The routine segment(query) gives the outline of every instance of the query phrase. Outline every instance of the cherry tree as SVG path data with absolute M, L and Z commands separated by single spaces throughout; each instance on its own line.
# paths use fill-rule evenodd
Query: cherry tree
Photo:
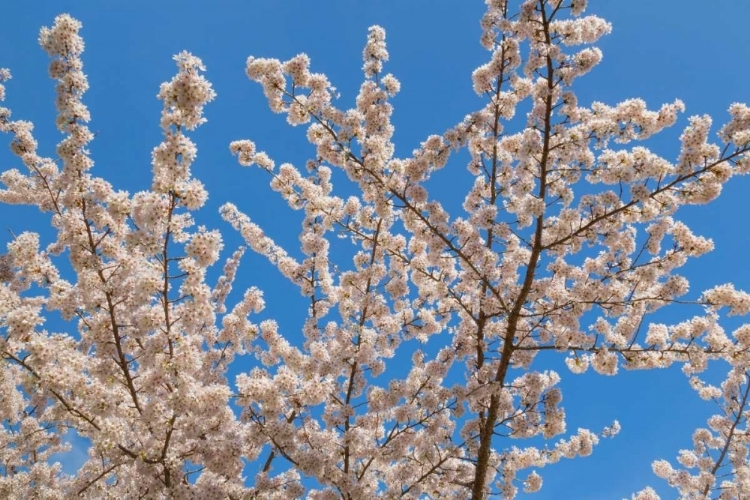
M 82 57 L 81 23 L 66 14 L 41 31 L 39 42 L 51 59 L 49 74 L 56 82 L 57 127 L 63 135 L 54 159 L 40 155 L 31 124 L 0 108 L 0 129 L 11 136 L 11 150 L 24 167 L 2 172 L 2 203 L 34 205 L 49 215 L 56 239 L 45 245 L 34 231 L 15 235 L 0 263 L 0 416 L 0 491 L 4 498 L 226 498 L 231 499 L 510 498 L 540 490 L 545 466 L 590 454 L 601 439 L 615 436 L 621 427 L 567 430 L 558 373 L 531 367 L 537 354 L 551 350 L 563 358 L 573 376 L 591 369 L 602 375 L 680 365 L 700 398 L 718 403 L 719 412 L 693 434 L 693 449 L 654 463 L 652 469 L 684 498 L 740 498 L 750 490 L 747 419 L 750 394 L 750 324 L 726 333 L 722 317 L 750 313 L 750 295 L 725 283 L 688 297 L 689 284 L 679 268 L 714 247 L 677 218 L 682 206 L 711 203 L 731 177 L 750 172 L 750 107 L 733 103 L 715 139 L 710 116 L 691 116 L 673 159 L 661 157 L 640 144 L 674 124 L 685 107 L 679 100 L 652 111 L 637 97 L 615 105 L 580 106 L 574 84 L 603 58 L 594 44 L 611 29 L 605 19 L 585 14 L 586 0 L 486 0 L 481 42 L 489 57 L 472 75 L 474 89 L 485 103 L 441 135 L 430 135 L 409 158 L 394 157 L 391 98 L 399 92 L 400 82 L 384 69 L 388 58 L 383 27 L 370 27 L 363 53 L 363 80 L 353 108 L 339 108 L 336 89 L 303 53 L 289 60 L 248 57 L 247 77 L 261 85 L 272 111 L 284 114 L 291 126 L 305 125 L 314 151 L 304 167 L 276 163 L 247 138 L 228 144 L 240 163 L 267 171 L 271 188 L 303 215 L 299 249 L 282 249 L 237 204 L 223 204 L 220 215 L 243 237 L 249 249 L 266 257 L 309 303 L 302 343 L 272 320 L 255 320 L 265 306 L 262 289 L 232 290 L 245 247 L 231 250 L 218 281 L 206 278 L 224 250 L 220 231 L 195 224 L 208 193 L 190 169 L 198 151 L 189 134 L 205 122 L 204 107 L 216 97 L 200 59 L 186 52 L 176 55 L 177 74 L 160 88 L 162 141 L 152 151 L 152 188 L 130 195 L 94 174 Z M 473 180 L 460 214 L 451 214 L 428 191 L 428 179 L 462 149 L 471 155 L 466 169 Z M 87 460 L 75 475 L 65 475 L 55 457 L 68 448 L 64 435 L 71 429 L 88 441 Z M 697 304 L 698 315 L 674 325 L 655 322 L 659 310 L 680 303 Z M 358 188 L 356 196 L 337 196 L 331 179 L 337 168 Z M 702 375 L 710 365 L 728 367 L 725 382 L 715 387 Z M 234 380 L 228 380 L 227 368 L 248 353 L 255 360 Z M 43 325 L 51 312 L 63 316 L 72 331 L 48 331 Z M 404 376 L 388 371 L 398 353 L 412 359 Z M 330 245 L 348 244 L 353 258 L 334 262 Z M 639 500 L 659 498 L 652 488 L 633 494 Z M 248 462 L 256 465 L 257 475 L 245 473 Z M 413 349 L 416 342 L 441 347 Z

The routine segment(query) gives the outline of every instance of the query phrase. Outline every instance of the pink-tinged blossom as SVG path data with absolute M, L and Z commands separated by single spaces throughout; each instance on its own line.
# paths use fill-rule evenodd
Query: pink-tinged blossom
M 652 487 L 648 487 L 631 496 L 631 500 L 660 500 L 659 496 Z

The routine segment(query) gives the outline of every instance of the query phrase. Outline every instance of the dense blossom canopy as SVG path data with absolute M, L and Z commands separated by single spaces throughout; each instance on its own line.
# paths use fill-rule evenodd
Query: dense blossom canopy
M 261 86 L 271 110 L 284 114 L 291 126 L 305 125 L 314 153 L 303 169 L 275 162 L 249 139 L 228 144 L 240 164 L 266 170 L 272 188 L 303 216 L 299 253 L 278 246 L 237 204 L 223 204 L 220 215 L 310 301 L 300 344 L 272 320 L 252 320 L 265 306 L 261 289 L 232 290 L 246 247 L 232 251 L 216 284 L 209 284 L 206 271 L 220 260 L 224 247 L 220 231 L 195 224 L 193 214 L 207 202 L 206 188 L 190 171 L 198 150 L 188 134 L 206 122 L 203 108 L 216 97 L 200 59 L 184 51 L 174 57 L 178 73 L 159 88 L 163 141 L 153 149 L 151 189 L 130 195 L 96 176 L 87 146 L 94 139 L 83 97 L 89 85 L 83 71 L 81 23 L 64 14 L 38 40 L 51 59 L 49 74 L 57 83 L 57 127 L 64 137 L 53 158 L 40 157 L 31 122 L 12 119 L 10 110 L 0 107 L 0 129 L 11 137 L 11 149 L 23 166 L 0 174 L 2 203 L 34 205 L 49 215 L 57 236 L 45 247 L 35 232 L 17 234 L 0 260 L 0 466 L 0 494 L 3 498 L 232 499 L 510 498 L 541 489 L 543 469 L 563 459 L 590 455 L 601 439 L 616 436 L 621 426 L 569 431 L 561 402 L 560 373 L 532 369 L 532 361 L 542 350 L 560 353 L 572 374 L 680 366 L 700 398 L 718 403 L 718 412 L 693 437 L 693 449 L 680 451 L 676 462 L 657 460 L 652 469 L 684 498 L 742 498 L 750 489 L 747 416 L 750 391 L 750 324 L 726 333 L 721 316 L 750 314 L 750 294 L 721 283 L 698 296 L 699 315 L 678 324 L 656 324 L 650 317 L 664 306 L 684 301 L 690 285 L 679 269 L 714 246 L 678 219 L 681 206 L 711 203 L 731 177 L 750 172 L 750 107 L 736 103 L 714 139 L 710 116 L 691 116 L 673 161 L 638 144 L 676 123 L 685 106 L 678 100 L 651 111 L 641 99 L 582 107 L 574 89 L 576 80 L 599 63 L 603 53 L 592 45 L 611 30 L 607 21 L 585 13 L 586 0 L 489 0 L 480 26 L 488 60 L 472 73 L 473 88 L 485 103 L 441 135 L 431 135 L 407 158 L 394 158 L 391 98 L 400 91 L 400 82 L 384 69 L 388 58 L 383 27 L 371 26 L 363 52 L 363 80 L 353 108 L 339 108 L 335 87 L 303 53 L 288 60 L 248 57 L 246 75 Z M 461 149 L 470 153 L 466 174 L 474 178 L 460 215 L 451 214 L 427 190 L 428 179 Z M 88 440 L 88 459 L 74 475 L 65 475 L 53 456 L 67 448 L 63 436 L 70 429 Z M 415 351 L 404 377 L 383 375 L 398 351 L 435 338 L 442 348 Z M 337 168 L 359 188 L 356 196 L 337 196 L 331 180 Z M 333 262 L 331 237 L 351 242 L 352 261 Z M 76 331 L 52 332 L 42 327 L 48 312 L 59 313 Z M 227 380 L 227 367 L 245 353 L 256 361 L 234 380 Z M 719 387 L 700 378 L 710 363 L 729 367 Z M 632 495 L 639 500 L 659 498 L 649 487 Z M 527 118 L 513 131 L 509 124 L 522 107 Z M 257 475 L 246 475 L 246 463 L 257 463 Z

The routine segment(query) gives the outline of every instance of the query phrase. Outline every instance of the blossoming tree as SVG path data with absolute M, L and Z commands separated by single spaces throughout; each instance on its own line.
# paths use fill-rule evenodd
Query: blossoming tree
M 750 324 L 726 334 L 721 315 L 750 313 L 750 295 L 724 283 L 705 291 L 695 301 L 703 313 L 675 325 L 654 323 L 655 312 L 684 299 L 689 283 L 678 271 L 687 261 L 711 250 L 713 242 L 695 234 L 677 218 L 681 207 L 712 202 L 732 176 L 750 172 L 750 107 L 735 103 L 714 141 L 709 116 L 691 117 L 673 161 L 657 155 L 638 143 L 675 124 L 684 106 L 679 100 L 651 111 L 640 98 L 610 105 L 579 106 L 574 81 L 597 65 L 603 54 L 591 45 L 611 29 L 606 21 L 584 13 L 586 0 L 488 0 L 480 37 L 489 59 L 472 74 L 474 88 L 485 104 L 442 135 L 430 135 L 409 158 L 395 158 L 389 99 L 399 91 L 399 81 L 383 69 L 388 57 L 383 28 L 371 27 L 364 50 L 364 80 L 352 109 L 337 108 L 333 84 L 303 54 L 286 61 L 249 57 L 246 74 L 261 85 L 272 111 L 285 114 L 290 125 L 304 125 L 315 151 L 303 170 L 286 163 L 279 167 L 249 139 L 228 145 L 243 166 L 255 165 L 268 172 L 271 187 L 303 215 L 300 260 L 278 245 L 236 205 L 224 204 L 220 215 L 305 296 L 310 305 L 299 345 L 273 321 L 252 320 L 264 307 L 262 291 L 254 288 L 230 294 L 245 248 L 232 252 L 217 283 L 208 283 L 207 270 L 218 262 L 223 246 L 219 230 L 195 226 L 193 215 L 208 199 L 203 184 L 190 173 L 197 149 L 189 133 L 204 122 L 203 107 L 216 97 L 199 58 L 184 52 L 175 56 L 177 75 L 161 87 L 163 141 L 153 149 L 151 190 L 130 195 L 95 175 L 87 146 L 93 137 L 83 96 L 89 85 L 83 72 L 81 24 L 66 14 L 41 31 L 40 44 L 51 57 L 50 76 L 57 81 L 57 127 L 64 136 L 53 159 L 39 155 L 30 122 L 12 119 L 9 109 L 0 107 L 0 126 L 25 170 L 9 169 L 0 175 L 2 203 L 34 205 L 49 215 L 57 238 L 43 248 L 36 232 L 16 234 L 0 262 L 0 417 L 0 488 L 3 498 L 223 498 L 234 499 L 507 498 L 541 489 L 543 469 L 561 460 L 589 455 L 601 438 L 615 436 L 620 426 L 568 432 L 557 372 L 532 369 L 532 360 L 543 351 L 558 352 L 573 373 L 617 374 L 619 369 L 654 369 L 679 364 L 702 399 L 719 402 L 719 412 L 693 434 L 694 449 L 680 451 L 677 462 L 655 461 L 653 469 L 685 498 L 740 498 L 750 490 L 747 417 L 750 392 Z M 467 170 L 473 181 L 460 215 L 450 214 L 425 188 L 431 175 L 464 148 L 471 155 Z M 64 474 L 54 455 L 66 449 L 64 435 L 70 428 L 88 441 L 88 461 L 72 476 Z M 397 352 L 412 348 L 414 340 L 440 342 L 440 350 L 410 352 L 412 363 L 404 377 L 384 374 Z M 338 168 L 358 187 L 358 196 L 338 197 L 330 180 Z M 343 236 L 352 246 L 352 262 L 331 260 L 331 238 Z M 723 383 L 715 387 L 700 377 L 710 362 L 730 367 Z M 250 353 L 258 360 L 233 381 L 225 373 L 238 355 Z M 59 313 L 76 331 L 52 332 L 42 327 L 49 312 Z M 518 108 L 528 109 L 523 126 L 511 131 Z M 641 500 L 659 498 L 649 487 L 632 496 Z M 245 477 L 246 462 L 257 463 L 258 474 Z

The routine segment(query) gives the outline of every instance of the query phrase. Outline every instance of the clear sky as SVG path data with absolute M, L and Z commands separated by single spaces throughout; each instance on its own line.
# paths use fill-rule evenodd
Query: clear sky
M 131 193 L 150 186 L 150 150 L 160 142 L 158 86 L 176 72 L 171 56 L 185 49 L 202 58 L 218 98 L 206 108 L 207 123 L 191 136 L 200 151 L 193 172 L 209 190 L 209 203 L 197 216 L 198 223 L 222 230 L 225 237 L 225 257 L 241 243 L 237 234 L 217 216 L 218 206 L 232 200 L 281 244 L 296 254 L 299 217 L 267 186 L 268 178 L 260 171 L 240 168 L 228 151 L 228 141 L 249 138 L 279 163 L 290 162 L 301 168 L 314 149 L 306 142 L 304 127 L 290 129 L 283 116 L 270 113 L 260 87 L 247 79 L 243 69 L 248 55 L 286 59 L 304 51 L 312 58 L 312 70 L 325 72 L 342 93 L 341 106 L 351 107 L 362 79 L 361 53 L 370 24 L 385 27 L 391 60 L 385 68 L 401 80 L 402 92 L 393 100 L 396 156 L 407 156 L 427 135 L 442 132 L 482 105 L 471 89 L 471 71 L 488 58 L 478 42 L 483 2 L 476 0 L 319 0 L 215 1 L 191 0 L 158 2 L 111 0 L 105 1 L 1 1 L 0 15 L 4 20 L 0 67 L 10 67 L 14 77 L 7 85 L 7 103 L 16 118 L 34 121 L 42 155 L 52 156 L 60 136 L 54 127 L 54 84 L 47 76 L 47 57 L 36 42 L 40 26 L 51 25 L 56 14 L 67 12 L 83 22 L 85 68 L 91 87 L 85 98 L 93 117 L 90 128 L 98 134 L 90 149 L 96 164 L 94 172 Z M 746 10 L 732 0 L 590 0 L 588 11 L 613 22 L 613 32 L 599 43 L 605 59 L 593 72 L 579 80 L 578 95 L 582 105 L 597 100 L 612 105 L 630 97 L 643 97 L 652 109 L 680 97 L 687 105 L 680 126 L 687 124 L 687 115 L 709 113 L 717 127 L 726 120 L 729 103 L 750 101 L 750 38 L 746 25 Z M 604 441 L 590 458 L 561 463 L 542 472 L 546 483 L 535 499 L 620 499 L 651 483 L 666 499 L 676 497 L 651 471 L 651 462 L 659 457 L 673 461 L 679 449 L 691 447 L 691 430 L 704 423 L 712 408 L 697 398 L 678 369 L 655 372 L 626 372 L 612 379 L 594 375 L 574 376 L 549 357 L 540 357 L 534 366 L 560 368 L 569 430 L 584 427 L 597 430 L 619 418 L 624 430 L 613 440 Z M 711 285 L 732 281 L 741 288 L 750 289 L 750 274 L 743 262 L 750 244 L 746 211 L 750 178 L 735 178 L 712 206 L 685 209 L 680 216 L 699 234 L 713 238 L 717 250 L 687 266 L 693 296 Z M 295 288 L 284 282 L 273 267 L 248 251 L 239 270 L 239 285 L 264 288 L 269 309 L 263 314 L 278 319 L 283 330 L 296 339 L 306 308 Z M 458 215 L 469 180 L 460 156 L 430 184 L 451 212 Z M 15 233 L 32 228 L 49 237 L 49 219 L 32 208 L 0 206 L 0 221 Z M 680 125 L 646 145 L 669 158 L 676 158 Z M 4 145 L 0 150 L 0 170 L 20 166 Z M 7 243 L 11 234 L 3 232 L 0 243 Z

